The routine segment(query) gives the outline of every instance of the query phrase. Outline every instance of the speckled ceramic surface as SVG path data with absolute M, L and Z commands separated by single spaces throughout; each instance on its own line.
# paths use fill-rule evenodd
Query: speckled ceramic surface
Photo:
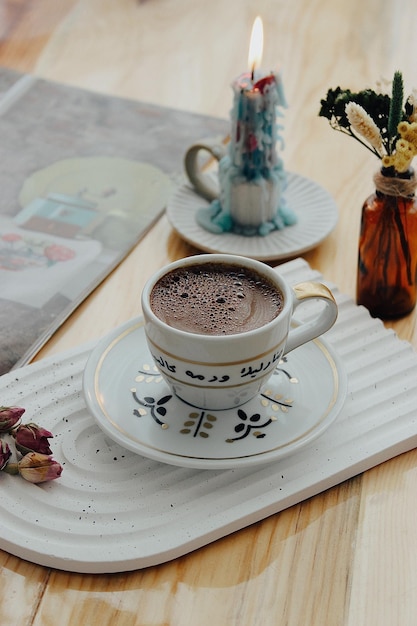
M 304 345 L 283 358 L 259 396 L 237 408 L 218 411 L 208 411 L 190 406 L 175 396 L 154 365 L 147 347 L 142 318 L 136 318 L 117 329 L 101 341 L 89 357 L 84 374 L 84 389 L 87 406 L 104 432 L 121 445 L 144 456 L 170 464 L 203 469 L 225 469 L 257 465 L 283 458 L 311 442 L 325 431 L 335 419 L 343 405 L 346 394 L 346 376 L 343 366 L 333 349 L 325 341 L 317 340 Z
M 288 206 L 292 208 L 297 217 L 298 221 L 295 225 L 286 227 L 282 230 L 276 230 L 265 236 L 253 236 L 249 237 L 232 233 L 213 234 L 198 224 L 195 218 L 196 211 L 202 207 L 208 206 L 209 202 L 197 194 L 189 184 L 178 187 L 167 204 L 167 216 L 172 226 L 181 237 L 199 249 L 208 252 L 230 253 L 243 255 L 263 261 L 282 260 L 297 256 L 315 247 L 327 237 L 336 226 L 338 215 L 337 207 L 333 199 L 327 191 L 312 180 L 292 172 L 287 172 L 288 186 L 285 192 Z M 211 174 L 211 178 L 216 178 L 216 174 Z
M 86 406 L 82 389 L 84 368 L 95 345 L 86 346 L 14 371 L 0 378 L 2 403 L 25 406 L 27 417 L 53 431 L 52 447 L 55 457 L 64 467 L 61 478 L 43 485 L 33 485 L 15 476 L 1 475 L 0 517 L 1 521 L 0 547 L 10 553 L 39 564 L 69 571 L 93 573 L 118 572 L 146 567 L 173 559 L 301 501 L 417 445 L 417 356 L 410 345 L 403 341 L 333 287 L 339 307 L 339 317 L 335 325 L 326 335 L 326 340 L 340 359 L 348 377 L 347 394 L 339 415 L 320 437 L 284 458 L 261 465 L 209 471 L 187 467 L 178 467 L 147 458 L 118 444 L 97 425 Z M 303 260 L 296 260 L 279 267 L 291 283 L 320 278 Z

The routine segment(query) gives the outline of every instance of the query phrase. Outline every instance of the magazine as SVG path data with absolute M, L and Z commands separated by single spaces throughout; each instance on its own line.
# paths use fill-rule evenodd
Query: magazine
M 0 149 L 2 156 L 0 178 L 0 375 L 30 360 L 53 333 L 82 301 L 125 257 L 162 213 L 174 185 L 181 180 L 184 154 L 188 146 L 202 137 L 223 136 L 229 127 L 225 120 L 96 93 L 0 68 Z

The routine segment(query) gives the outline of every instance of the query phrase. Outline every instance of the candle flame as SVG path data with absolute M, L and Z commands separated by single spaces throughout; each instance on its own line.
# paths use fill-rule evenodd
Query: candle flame
M 263 24 L 261 19 L 258 15 L 255 20 L 253 25 L 252 30 L 249 49 L 248 62 L 250 70 L 253 76 L 256 68 L 259 68 L 262 60 L 263 46 Z

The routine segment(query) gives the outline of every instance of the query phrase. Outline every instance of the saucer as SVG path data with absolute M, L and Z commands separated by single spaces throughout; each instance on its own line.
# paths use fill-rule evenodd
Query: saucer
M 143 317 L 138 317 L 129 321 L 102 339 L 93 350 L 87 362 L 83 377 L 83 386 L 87 407 L 104 433 L 124 447 L 140 455 L 172 465 L 204 469 L 228 469 L 272 462 L 291 454 L 320 436 L 333 422 L 343 406 L 347 389 L 347 378 L 339 357 L 324 339 L 309 342 L 282 359 L 271 378 L 258 396 L 240 407 L 221 411 L 208 411 L 192 407 L 175 396 L 162 378 L 154 365 L 146 344 Z
M 167 216 L 174 230 L 189 243 L 205 252 L 238 254 L 264 261 L 288 259 L 302 254 L 315 247 L 325 239 L 336 226 L 338 215 L 337 206 L 328 192 L 314 181 L 292 172 L 287 172 L 287 188 L 285 192 L 287 203 L 297 216 L 298 222 L 281 230 L 275 230 L 265 236 L 245 236 L 233 233 L 213 234 L 198 224 L 195 218 L 196 211 L 202 207 L 208 206 L 209 202 L 203 198 L 189 185 L 184 185 L 176 189 L 167 206 Z M 217 173 L 211 173 L 207 175 L 217 180 Z

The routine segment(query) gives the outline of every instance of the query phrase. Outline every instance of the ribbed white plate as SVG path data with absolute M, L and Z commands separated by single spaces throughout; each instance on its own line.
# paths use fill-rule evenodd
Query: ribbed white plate
M 209 205 L 208 201 L 201 197 L 189 185 L 183 185 L 176 190 L 168 203 L 167 216 L 172 226 L 181 237 L 194 246 L 206 252 L 233 253 L 265 261 L 289 259 L 302 254 L 315 247 L 327 237 L 336 226 L 338 215 L 337 206 L 328 192 L 314 181 L 292 172 L 287 172 L 288 186 L 285 193 L 288 206 L 293 209 L 298 221 L 295 225 L 271 232 L 266 236 L 245 236 L 232 233 L 214 234 L 206 230 L 195 221 L 195 214 L 198 209 Z M 217 178 L 214 173 L 210 177 Z
M 26 417 L 52 430 L 55 436 L 52 443 L 55 458 L 64 465 L 61 479 L 42 485 L 33 485 L 15 476 L 1 475 L 0 517 L 1 521 L 0 547 L 15 555 L 43 565 L 71 571 L 90 573 L 114 572 L 141 568 L 173 559 L 307 498 L 417 445 L 417 356 L 410 344 L 400 341 L 392 331 L 386 331 L 381 323 L 336 290 L 340 310 L 338 322 L 325 336 L 342 360 L 348 376 L 348 391 L 345 403 L 338 417 L 322 436 L 293 455 L 264 466 L 225 470 L 205 470 L 177 467 L 147 459 L 125 449 L 102 433 L 87 410 L 82 391 L 83 370 L 93 345 L 33 364 L 9 373 L 0 379 L 2 404 L 16 404 L 26 407 Z M 298 259 L 279 267 L 290 282 L 320 278 L 304 261 Z

